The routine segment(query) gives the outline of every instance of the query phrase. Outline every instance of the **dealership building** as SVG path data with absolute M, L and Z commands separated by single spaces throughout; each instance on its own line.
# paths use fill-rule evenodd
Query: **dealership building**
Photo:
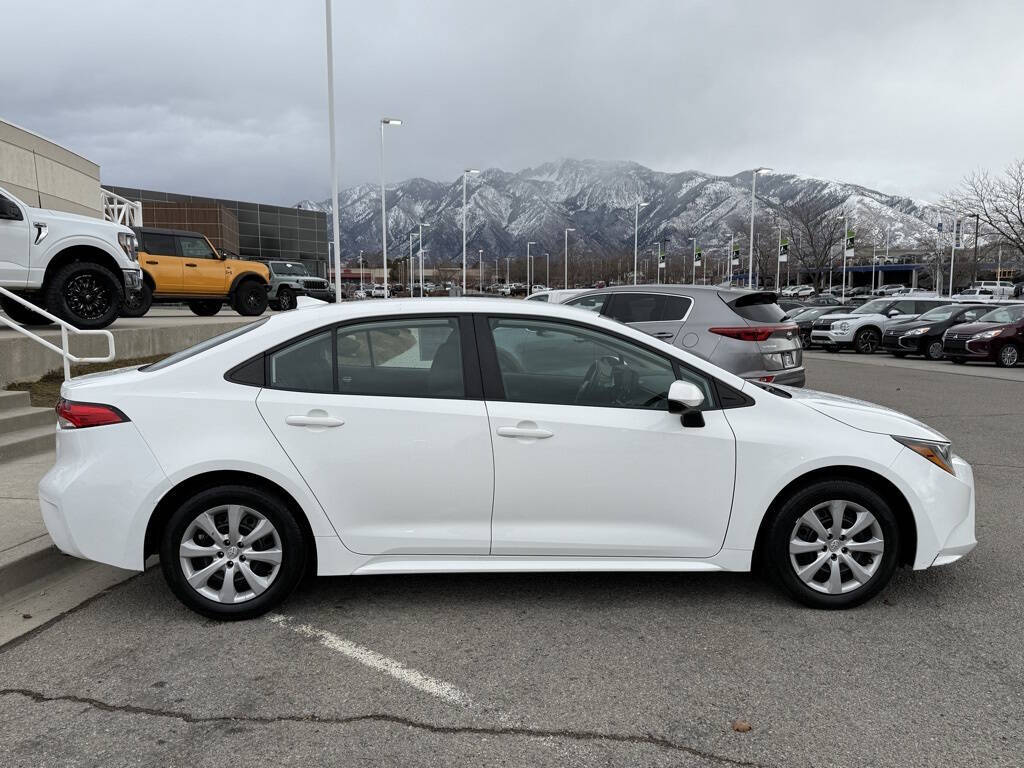
M 261 260 L 284 260 L 303 263 L 312 275 L 327 276 L 328 248 L 326 213 L 265 204 L 171 193 L 128 187 L 104 185 L 105 189 L 129 200 L 141 202 L 143 222 L 148 226 L 196 231 L 206 235 L 217 248 L 235 253 L 243 257 Z

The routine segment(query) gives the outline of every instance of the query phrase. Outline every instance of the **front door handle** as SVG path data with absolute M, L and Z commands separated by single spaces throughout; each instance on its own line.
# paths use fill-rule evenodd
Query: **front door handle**
M 496 430 L 498 435 L 504 437 L 543 439 L 549 438 L 553 436 L 553 432 L 540 428 L 514 427 L 500 427 Z
M 675 337 L 675 333 L 671 332 L 657 332 L 652 334 L 655 338 L 662 339 L 671 339 Z
M 290 415 L 286 417 L 286 424 L 293 426 L 330 428 L 344 426 L 344 420 L 338 418 L 327 416 L 297 415 Z
M 158 260 L 148 259 L 150 260 L 146 260 L 146 264 L 151 265 L 157 265 L 159 264 Z
M 197 267 L 197 264 L 195 263 L 185 263 L 184 267 L 185 266 L 194 268 Z

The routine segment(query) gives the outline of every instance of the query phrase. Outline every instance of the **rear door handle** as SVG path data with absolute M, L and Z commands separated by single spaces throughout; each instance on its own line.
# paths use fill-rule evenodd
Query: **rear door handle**
M 286 424 L 293 426 L 308 427 L 322 427 L 327 428 L 344 426 L 344 420 L 338 418 L 326 416 L 290 415 L 286 417 Z
M 553 436 L 553 432 L 545 429 L 537 428 L 511 427 L 499 427 L 496 431 L 499 436 L 506 437 L 544 439 L 549 438 Z

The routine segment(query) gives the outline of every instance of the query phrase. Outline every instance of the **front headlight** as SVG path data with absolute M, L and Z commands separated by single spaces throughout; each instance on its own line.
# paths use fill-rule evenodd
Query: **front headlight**
M 837 330 L 844 333 L 848 331 L 850 327 L 848 322 L 844 321 L 837 323 L 833 324 L 833 330 Z
M 927 327 L 917 328 L 909 331 L 904 335 L 909 336 L 918 336 L 923 335 L 930 331 L 930 327 L 925 326 Z
M 893 435 L 893 439 L 918 454 L 945 471 L 955 475 L 952 460 L 951 444 L 947 442 L 930 441 Z
M 138 261 L 137 250 L 137 240 L 134 234 L 122 232 L 118 234 L 118 242 L 128 258 L 133 261 Z
M 970 338 L 974 339 L 990 339 L 1000 335 L 1003 331 L 1003 329 L 994 329 L 992 330 L 986 331 L 975 334 Z

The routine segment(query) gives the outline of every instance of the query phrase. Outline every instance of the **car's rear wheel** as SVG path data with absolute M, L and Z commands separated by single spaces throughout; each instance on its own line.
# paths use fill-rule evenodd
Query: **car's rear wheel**
M 873 354 L 878 348 L 881 341 L 881 337 L 880 333 L 876 328 L 862 328 L 856 335 L 854 341 L 854 347 L 856 352 L 862 354 Z
M 1015 343 L 1011 342 L 1004 345 L 999 351 L 996 358 L 996 362 L 999 367 L 1009 368 L 1017 365 L 1020 360 L 1020 351 L 1018 347 Z
M 292 514 L 279 499 L 262 491 L 241 486 L 225 486 L 200 492 L 188 500 L 172 513 L 164 530 L 160 548 L 161 568 L 171 590 L 186 606 L 208 617 L 227 620 L 250 619 L 267 612 L 282 602 L 300 581 L 306 568 L 308 545 L 302 530 Z
M 0 296 L 0 307 L 11 319 L 20 324 L 27 326 L 42 326 L 52 324 L 50 320 L 43 316 L 29 309 L 23 305 L 5 296 Z
M 935 340 L 928 343 L 925 352 L 928 359 L 935 361 L 942 360 L 944 357 L 943 348 L 941 340 Z
M 278 293 L 277 299 L 278 309 L 281 311 L 287 311 L 296 308 L 296 297 L 293 291 L 286 287 L 282 287 Z
M 821 481 L 799 490 L 783 503 L 771 523 L 764 541 L 766 562 L 776 581 L 797 600 L 811 607 L 833 609 L 854 607 L 870 599 L 886 586 L 896 568 L 899 549 L 899 527 L 894 514 L 884 499 L 867 486 L 848 480 Z
M 255 280 L 247 280 L 235 289 L 232 299 L 232 308 L 239 314 L 245 316 L 257 316 L 266 311 L 268 304 L 268 298 L 264 284 L 260 283 Z
M 188 302 L 189 309 L 197 316 L 212 316 L 217 314 L 223 306 L 223 301 L 219 300 L 196 300 Z
M 121 315 L 128 317 L 142 317 L 148 312 L 152 305 L 153 301 L 153 293 L 152 289 L 145 281 L 140 291 L 126 295 L 125 299 L 122 306 Z

